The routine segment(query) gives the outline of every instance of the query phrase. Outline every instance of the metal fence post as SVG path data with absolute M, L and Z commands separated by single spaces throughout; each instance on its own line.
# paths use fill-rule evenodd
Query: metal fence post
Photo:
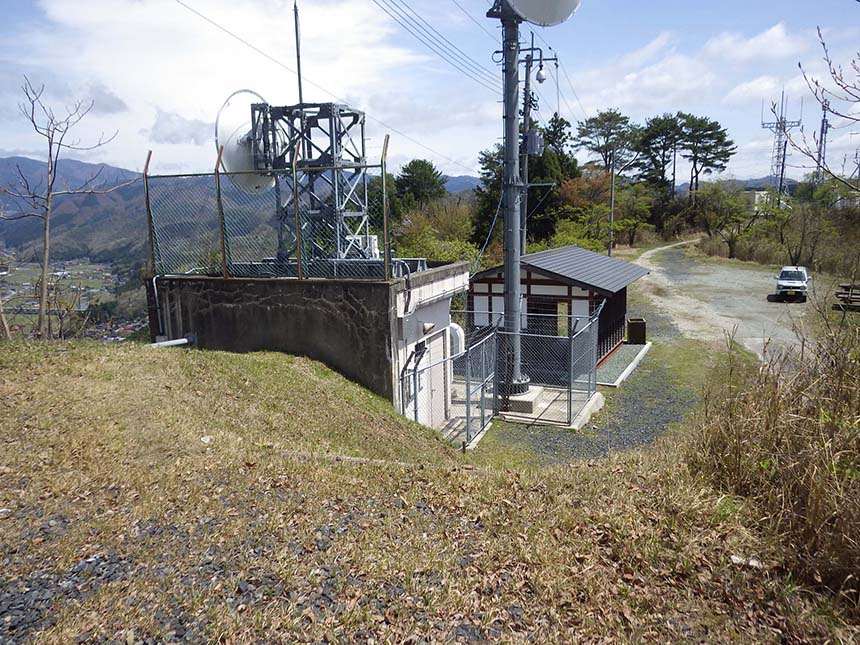
M 467 444 L 471 442 L 471 348 L 466 348 L 466 370 L 465 379 L 466 401 L 466 442 Z
M 413 397 L 414 419 L 417 422 L 419 422 L 418 413 L 419 413 L 418 392 L 418 386 L 419 382 L 418 373 L 418 366 L 416 365 L 413 371 Z
M 228 278 L 228 270 L 226 244 L 226 238 L 225 221 L 223 209 L 220 175 L 220 169 L 224 147 L 221 145 L 218 151 L 215 169 L 216 198 L 219 223 L 219 229 L 222 275 L 225 279 Z
M 391 257 L 389 235 L 389 205 L 387 193 L 387 158 L 390 135 L 386 134 L 384 139 L 381 163 L 382 183 L 383 215 L 383 240 L 384 268 L 385 280 L 391 279 L 390 262 Z
M 298 158 L 300 151 L 300 146 L 295 144 L 292 159 L 293 189 L 293 197 L 295 213 L 296 256 L 297 260 L 297 280 L 303 280 L 302 239 L 298 174 Z
M 568 395 L 567 418 L 567 424 L 571 425 L 573 421 L 573 402 L 574 380 L 575 376 L 574 371 L 574 337 L 570 331 L 572 326 L 569 321 L 568 328 L 568 375 Z
M 147 221 L 150 249 L 150 261 L 153 276 L 157 275 L 156 253 L 155 246 L 155 237 L 151 205 L 149 185 L 149 168 L 152 156 L 152 151 L 150 150 L 147 155 L 143 173 L 143 178 L 145 201 L 147 216 Z

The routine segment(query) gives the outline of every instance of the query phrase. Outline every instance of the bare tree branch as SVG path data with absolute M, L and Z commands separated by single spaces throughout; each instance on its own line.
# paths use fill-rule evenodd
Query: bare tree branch
M 60 157 L 63 151 L 89 151 L 97 149 L 114 140 L 116 133 L 106 138 L 103 132 L 94 144 L 83 144 L 78 140 L 70 140 L 70 134 L 92 111 L 95 102 L 80 100 L 64 107 L 65 113 L 61 116 L 43 101 L 45 89 L 44 84 L 36 87 L 26 75 L 22 87 L 24 100 L 19 106 L 20 111 L 30 122 L 36 134 L 44 139 L 47 146 L 47 165 L 43 184 L 41 180 L 37 186 L 32 186 L 29 178 L 17 167 L 17 172 L 21 189 L 0 188 L 0 192 L 29 205 L 14 214 L 0 213 L 0 220 L 11 221 L 34 217 L 43 220 L 41 271 L 38 297 L 39 305 L 37 335 L 43 338 L 51 335 L 51 312 L 48 307 L 51 295 L 48 283 L 51 241 L 51 218 L 54 198 L 75 195 L 107 194 L 137 182 L 139 178 L 107 188 L 95 185 L 101 174 L 100 170 L 77 186 L 57 189 Z M 59 320 L 59 333 L 64 334 L 64 322 L 62 316 Z

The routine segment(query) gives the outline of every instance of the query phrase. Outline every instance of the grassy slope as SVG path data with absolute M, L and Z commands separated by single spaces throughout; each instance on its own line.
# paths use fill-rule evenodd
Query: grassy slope
M 229 642 L 375 639 L 400 643 L 410 636 L 441 640 L 493 638 L 515 641 L 556 642 L 607 637 L 653 641 L 770 641 L 851 637 L 825 600 L 795 588 L 780 576 L 780 556 L 748 528 L 747 510 L 692 479 L 671 442 L 602 462 L 523 473 L 473 470 L 425 429 L 399 419 L 382 401 L 310 361 L 269 354 L 241 355 L 85 345 L 0 345 L 0 506 L 11 510 L 0 517 L 0 591 L 27 588 L 45 580 L 73 580 L 39 616 L 39 641 L 64 644 L 85 633 L 131 642 L 148 637 L 167 639 L 179 632 Z M 295 450 L 324 451 L 411 462 L 415 465 L 346 462 L 294 456 Z M 761 558 L 766 570 L 730 564 L 735 554 Z M 113 562 L 109 581 L 100 567 L 80 567 L 90 557 Z

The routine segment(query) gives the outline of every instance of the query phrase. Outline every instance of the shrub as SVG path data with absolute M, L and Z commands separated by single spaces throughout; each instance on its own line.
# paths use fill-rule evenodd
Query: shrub
M 860 582 L 856 577 L 860 568 L 860 384 L 860 328 L 828 328 L 820 341 L 806 345 L 800 355 L 773 357 L 756 371 L 744 370 L 739 361 L 730 361 L 728 377 L 721 375 L 719 390 L 715 384 L 706 393 L 688 460 L 691 468 L 728 493 L 745 497 L 753 501 L 766 528 L 774 532 L 785 545 L 792 571 L 802 579 L 857 598 Z

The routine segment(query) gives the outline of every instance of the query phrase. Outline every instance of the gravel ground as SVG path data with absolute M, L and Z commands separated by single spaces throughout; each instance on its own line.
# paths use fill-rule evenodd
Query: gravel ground
M 703 340 L 722 340 L 726 334 L 734 334 L 735 339 L 751 351 L 761 356 L 768 346 L 770 350 L 796 348 L 800 343 L 794 328 L 804 329 L 804 316 L 811 304 L 778 302 L 768 298 L 775 291 L 775 281 L 771 270 L 755 265 L 732 264 L 715 261 L 700 261 L 686 253 L 684 243 L 645 252 L 637 262 L 652 271 L 640 282 L 657 308 L 670 315 L 685 336 Z
M 653 352 L 649 352 L 631 376 L 619 390 L 604 390 L 611 398 L 608 410 L 580 432 L 557 427 L 499 424 L 494 430 L 499 441 L 525 447 L 544 465 L 567 463 L 577 460 L 603 458 L 610 453 L 650 445 L 672 425 L 681 421 L 694 407 L 698 401 L 698 394 L 692 389 L 679 386 L 668 367 L 655 362 Z M 648 338 L 657 343 L 669 343 L 681 336 L 678 328 L 669 316 L 659 310 L 646 299 L 635 298 L 631 301 L 630 312 L 646 319 Z
M 603 364 L 598 367 L 597 374 L 597 379 L 599 383 L 608 384 L 613 384 L 620 376 L 623 372 L 632 362 L 643 348 L 643 345 L 633 345 L 625 344 L 614 352 Z

